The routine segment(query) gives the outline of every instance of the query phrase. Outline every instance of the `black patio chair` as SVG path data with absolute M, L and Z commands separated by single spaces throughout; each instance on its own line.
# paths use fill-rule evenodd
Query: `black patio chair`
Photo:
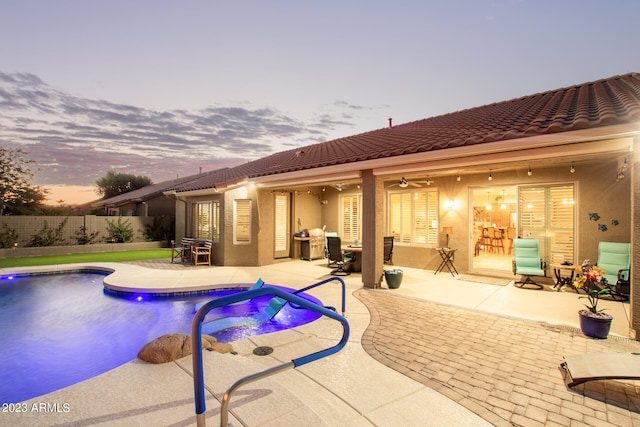
M 345 276 L 350 274 L 350 269 L 353 258 L 353 254 L 349 252 L 343 252 L 340 237 L 327 236 L 328 266 L 333 265 L 337 267 L 331 271 L 331 275 Z
M 394 237 L 392 236 L 386 236 L 385 235 L 384 240 L 383 265 L 384 264 L 394 265 L 393 264 L 392 258 L 393 254 L 393 249 Z

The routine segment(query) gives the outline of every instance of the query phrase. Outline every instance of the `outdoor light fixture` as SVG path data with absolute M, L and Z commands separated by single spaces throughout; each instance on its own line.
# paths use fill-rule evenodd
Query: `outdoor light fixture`
M 527 176 L 532 176 L 532 172 L 531 168 L 529 168 L 527 174 L 529 175 Z

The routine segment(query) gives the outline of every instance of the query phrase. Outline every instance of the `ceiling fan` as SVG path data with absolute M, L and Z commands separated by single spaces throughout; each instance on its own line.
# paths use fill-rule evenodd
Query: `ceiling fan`
M 393 187 L 397 186 L 401 188 L 407 188 L 408 186 L 421 187 L 420 183 L 421 184 L 423 183 L 427 185 L 431 185 L 433 182 L 428 179 L 428 177 L 426 181 L 420 181 L 410 182 L 405 179 L 405 177 L 403 177 L 396 183 L 392 183 L 394 184 L 389 185 L 389 187 Z

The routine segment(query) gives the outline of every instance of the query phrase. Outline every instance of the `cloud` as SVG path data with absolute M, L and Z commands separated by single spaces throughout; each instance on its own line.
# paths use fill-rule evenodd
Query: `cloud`
M 76 97 L 49 85 L 37 76 L 29 73 L 0 73 L 0 145 L 23 147 L 41 168 L 35 180 L 42 185 L 92 185 L 110 169 L 149 176 L 156 182 L 176 177 L 238 164 L 287 149 L 327 139 L 327 135 L 339 128 L 353 127 L 355 123 L 353 112 L 364 109 L 344 101 L 337 101 L 329 111 L 307 119 L 296 118 L 272 108 L 248 108 L 233 106 L 210 106 L 197 110 L 178 110 L 160 111 L 106 101 Z

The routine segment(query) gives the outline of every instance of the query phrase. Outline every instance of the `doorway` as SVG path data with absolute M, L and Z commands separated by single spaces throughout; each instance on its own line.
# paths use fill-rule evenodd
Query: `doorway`
M 290 256 L 290 243 L 291 231 L 290 208 L 290 194 L 275 194 L 274 207 L 275 205 L 274 220 L 275 221 L 274 228 L 275 232 L 274 239 L 274 258 L 285 258 Z
M 518 199 L 517 186 L 487 186 L 470 188 L 471 212 L 470 218 L 473 220 L 470 226 L 471 233 L 470 270 L 477 273 L 504 275 L 512 275 L 512 239 L 516 236 Z
M 473 202 L 470 229 L 473 230 L 470 254 L 471 259 L 470 264 L 472 272 L 487 274 L 512 275 L 513 239 L 517 237 L 538 239 L 542 259 L 548 265 L 565 261 L 574 262 L 575 208 L 574 198 L 575 190 L 573 183 L 498 187 L 482 187 L 470 188 L 470 198 Z

